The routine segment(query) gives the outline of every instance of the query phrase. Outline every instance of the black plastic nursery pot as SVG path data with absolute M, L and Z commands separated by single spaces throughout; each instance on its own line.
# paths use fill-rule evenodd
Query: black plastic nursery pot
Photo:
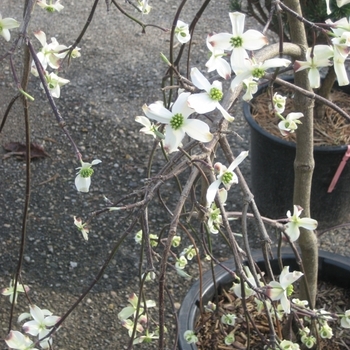
M 323 251 L 319 251 L 319 265 L 318 276 L 320 280 L 329 282 L 337 286 L 344 288 L 350 288 L 350 258 L 344 257 L 336 254 Z M 183 337 L 184 332 L 188 330 L 195 330 L 195 323 L 199 315 L 199 302 L 200 298 L 199 289 L 200 280 L 197 280 L 189 290 L 183 301 L 178 315 L 179 321 L 179 350 L 198 350 L 196 344 L 188 344 Z M 204 305 L 213 300 L 215 293 L 215 289 L 211 270 L 203 274 L 203 290 L 202 299 Z M 232 276 L 220 266 L 215 266 L 215 275 L 218 288 L 231 287 L 233 280 Z M 290 271 L 299 270 L 295 257 L 290 249 L 282 249 L 283 266 L 290 266 Z M 261 251 L 255 251 L 252 256 L 262 270 L 264 267 L 264 260 Z M 270 260 L 274 273 L 280 274 L 277 258 Z M 236 267 L 232 258 L 223 264 L 234 271 Z M 277 257 L 276 250 L 273 255 Z
M 243 113 L 251 129 L 250 153 L 251 165 L 251 189 L 260 212 L 264 216 L 275 219 L 285 217 L 288 210 L 293 211 L 293 201 L 294 170 L 293 165 L 297 148 L 293 142 L 286 141 L 270 134 L 255 121 L 251 114 L 251 106 L 247 103 L 243 104 Z M 348 149 L 346 146 L 319 146 L 314 148 L 315 169 L 313 174 L 311 198 L 311 217 L 317 220 L 321 229 L 327 228 L 350 221 L 350 161 L 346 163 L 333 191 L 328 194 L 328 189 L 339 166 Z

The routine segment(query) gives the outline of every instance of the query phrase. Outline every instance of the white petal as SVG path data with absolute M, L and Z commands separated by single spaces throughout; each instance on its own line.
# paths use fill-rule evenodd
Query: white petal
M 242 47 L 236 47 L 238 48 L 234 48 L 232 53 L 231 56 L 230 61 L 232 69 L 237 75 L 237 72 L 241 70 L 245 70 L 247 60 L 249 60 L 249 56 L 246 50 Z
M 268 44 L 268 40 L 267 39 L 263 34 L 256 30 L 250 29 L 245 32 L 242 36 L 243 40 L 243 47 L 248 50 L 257 50 Z
M 46 38 L 46 34 L 42 31 L 36 31 L 38 32 L 34 32 L 35 37 L 37 38 L 43 47 L 47 45 Z
M 289 266 L 285 266 L 282 271 L 279 279 L 280 281 L 280 283 L 283 289 L 286 289 L 288 286 L 292 284 L 301 277 L 303 276 L 303 273 L 299 271 L 297 271 L 289 272 Z
M 16 19 L 10 18 L 6 18 L 2 19 L 0 24 L 3 29 L 11 29 L 19 27 L 20 23 L 15 20 Z
M 43 323 L 44 319 L 44 315 L 42 311 L 38 306 L 35 305 L 31 305 L 33 306 L 30 306 L 30 311 L 31 315 L 35 321 L 39 323 Z
M 249 153 L 248 151 L 244 151 L 240 153 L 231 164 L 227 170 L 228 171 L 232 171 L 247 157 Z
M 0 35 L 2 35 L 6 41 L 10 41 L 10 31 L 8 29 L 4 28 L 0 31 Z
M 231 21 L 233 38 L 234 37 L 242 36 L 244 30 L 245 16 L 243 13 L 237 12 L 232 12 L 230 13 L 229 14 L 230 19 Z
M 188 99 L 189 106 L 194 109 L 197 113 L 202 114 L 204 114 L 213 111 L 217 106 L 218 102 L 215 100 L 211 99 L 207 92 L 202 92 L 204 93 L 199 93 L 190 95 Z
M 151 124 L 150 120 L 146 117 L 142 116 L 136 116 L 135 119 L 135 121 L 143 125 L 147 128 L 150 128 L 152 124 Z
M 210 83 L 199 70 L 195 67 L 191 69 L 191 79 L 193 83 L 196 87 L 209 93 L 211 89 L 211 85 Z
M 164 146 L 167 152 L 170 153 L 177 151 L 178 147 L 180 144 L 182 140 L 185 135 L 185 130 L 184 132 L 183 128 L 176 130 L 172 129 L 171 125 L 167 125 L 165 129 L 166 131 L 164 143 Z
M 178 97 L 174 103 L 172 107 L 172 113 L 175 114 L 182 114 L 184 118 L 186 118 L 194 112 L 194 110 L 188 106 L 188 97 L 192 94 L 188 93 L 181 93 Z
M 149 106 L 148 107 L 145 103 L 142 108 L 144 112 L 148 118 L 153 119 L 160 122 L 160 123 L 167 124 L 169 123 L 171 118 L 172 118 L 173 114 L 162 105 L 158 103 L 154 103 Z
M 288 66 L 291 62 L 290 60 L 281 58 L 272 58 L 274 59 L 269 59 L 265 61 L 261 67 L 261 68 L 265 69 L 279 67 L 288 67 Z
M 312 68 L 309 70 L 308 77 L 310 83 L 310 87 L 313 88 L 319 88 L 320 86 L 320 81 L 321 81 L 319 72 L 317 68 Z
M 308 230 L 315 230 L 317 228 L 318 222 L 316 220 L 309 218 L 301 218 L 299 221 L 299 226 L 304 228 Z
M 75 179 L 75 185 L 76 187 L 79 192 L 83 192 L 85 193 L 89 192 L 89 188 L 91 183 L 91 177 L 87 177 L 85 178 L 80 176 L 80 174 L 78 174 Z
M 33 320 L 31 321 L 27 321 L 29 322 L 24 323 L 22 329 L 23 327 L 24 332 L 34 336 L 36 336 L 38 335 L 40 330 L 39 328 L 40 324 L 37 321 Z
M 211 37 L 209 40 L 210 43 L 216 51 L 216 49 L 223 50 L 232 50 L 232 46 L 230 42 L 231 38 L 232 38 L 232 34 L 226 33 L 219 33 L 221 34 L 216 34 L 212 36 Z
M 293 222 L 290 222 L 285 225 L 286 229 L 285 232 L 289 237 L 292 242 L 296 241 L 299 237 L 300 236 L 300 232 L 299 228 L 297 224 Z
M 183 130 L 192 138 L 199 141 L 204 142 L 209 142 L 212 140 L 213 136 L 210 132 L 209 126 L 204 122 L 199 120 L 193 119 L 188 119 L 183 127 Z
M 206 196 L 207 203 L 207 207 L 210 207 L 212 203 L 213 203 L 217 192 L 221 183 L 221 181 L 219 178 L 217 181 L 216 179 L 213 183 L 212 182 L 208 188 Z
M 96 165 L 102 162 L 101 160 L 97 159 L 96 159 L 92 161 L 91 165 Z
M 231 116 L 220 104 L 221 103 L 217 103 L 216 105 L 217 109 L 221 112 L 223 116 L 227 121 L 232 122 L 234 119 L 235 118 Z

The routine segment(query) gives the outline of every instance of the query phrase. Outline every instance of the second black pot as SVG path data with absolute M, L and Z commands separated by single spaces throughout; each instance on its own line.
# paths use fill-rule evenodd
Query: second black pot
M 319 267 L 318 276 L 320 280 L 329 282 L 337 286 L 345 288 L 350 288 L 350 258 L 344 257 L 336 254 L 323 251 L 319 251 Z M 178 315 L 179 329 L 179 350 L 198 350 L 196 344 L 188 344 L 184 339 L 183 335 L 186 330 L 194 330 L 194 326 L 199 314 L 199 300 L 200 296 L 199 291 L 199 279 L 191 287 L 183 301 Z M 207 271 L 203 276 L 203 290 L 202 299 L 204 305 L 213 300 L 215 292 L 211 271 Z M 217 284 L 219 288 L 231 286 L 233 281 L 232 276 L 220 266 L 215 266 L 215 273 Z M 299 270 L 294 254 L 288 249 L 282 249 L 283 266 L 290 266 L 290 271 Z M 264 261 L 261 251 L 254 251 L 253 258 L 262 270 L 264 267 Z M 278 261 L 274 258 L 271 263 L 274 273 L 279 274 Z M 230 270 L 235 270 L 235 265 L 233 259 L 224 263 Z M 274 256 L 276 257 L 276 251 Z
M 275 219 L 285 217 L 288 210 L 293 211 L 293 203 L 294 170 L 293 166 L 296 150 L 295 144 L 284 140 L 270 134 L 255 121 L 251 114 L 249 104 L 244 102 L 243 113 L 251 129 L 250 157 L 251 161 L 251 189 L 260 212 L 264 216 Z M 350 221 L 350 160 L 346 165 L 333 191 L 329 194 L 327 191 L 335 173 L 347 150 L 347 146 L 322 146 L 314 148 L 315 169 L 313 174 L 311 198 L 311 217 L 319 222 L 318 228 L 327 228 Z

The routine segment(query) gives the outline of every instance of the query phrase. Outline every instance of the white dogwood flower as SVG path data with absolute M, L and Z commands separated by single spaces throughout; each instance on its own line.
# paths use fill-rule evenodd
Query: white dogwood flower
M 30 313 L 23 313 L 18 317 L 18 323 L 30 317 L 34 319 L 23 324 L 23 328 L 24 332 L 34 336 L 38 336 L 40 339 L 44 337 L 49 333 L 51 328 L 61 319 L 57 316 L 52 316 L 52 314 L 49 310 L 45 309 L 41 309 L 35 305 L 30 305 Z M 52 343 L 52 339 L 47 338 L 40 342 L 40 346 L 45 349 L 50 347 Z
M 91 183 L 91 177 L 94 172 L 94 171 L 91 166 L 101 163 L 101 160 L 96 159 L 91 162 L 93 163 L 89 163 L 81 161 L 82 166 L 77 168 L 79 170 L 75 179 L 75 185 L 78 191 L 81 192 L 89 192 L 89 188 Z
M 194 85 L 198 88 L 206 91 L 199 93 L 190 95 L 188 98 L 188 103 L 190 107 L 194 109 L 197 113 L 202 114 L 210 112 L 217 108 L 221 113 L 225 119 L 231 122 L 235 119 L 221 106 L 220 101 L 223 97 L 222 86 L 221 82 L 215 80 L 212 85 L 197 68 L 191 68 L 191 79 Z
M 286 118 L 279 114 L 279 117 L 284 119 L 283 120 L 279 122 L 278 127 L 280 131 L 283 136 L 287 136 L 290 133 L 294 133 L 297 128 L 298 128 L 298 124 L 301 124 L 300 118 L 304 116 L 303 113 L 297 112 L 292 112 L 287 115 Z
M 60 0 L 56 0 L 56 1 L 53 5 L 52 0 L 49 0 L 49 4 L 47 4 L 47 0 L 37 0 L 37 2 L 38 6 L 46 10 L 46 11 L 51 13 L 55 11 L 61 11 L 64 7 L 64 6 L 60 4 Z
M 21 24 L 14 19 L 12 18 L 2 18 L 1 13 L 0 14 L 0 34 L 6 41 L 10 41 L 11 36 L 10 33 L 9 29 L 13 29 L 19 27 L 20 25 Z
M 86 241 L 88 240 L 88 236 L 89 230 L 86 223 L 82 223 L 82 222 L 81 218 L 76 218 L 78 217 L 74 216 L 74 223 L 76 227 L 80 230 L 83 236 L 83 237 Z
M 33 34 L 38 39 L 42 46 L 41 50 L 36 54 L 44 70 L 49 66 L 54 69 L 59 69 L 61 59 L 56 54 L 67 47 L 59 44 L 55 38 L 51 38 L 51 42 L 48 45 L 46 35 L 43 31 L 38 31 Z
M 288 59 L 278 58 L 272 58 L 274 59 L 269 59 L 263 62 L 257 63 L 251 60 L 247 59 L 245 61 L 245 65 L 241 66 L 239 70 L 235 71 L 237 75 L 231 82 L 231 89 L 233 89 L 240 85 L 244 80 L 249 79 L 253 79 L 257 81 L 264 77 L 266 71 L 271 68 L 286 67 L 292 62 Z
M 244 32 L 245 15 L 239 12 L 233 12 L 229 14 L 232 26 L 232 34 L 228 33 L 222 33 L 213 35 L 210 39 L 210 42 L 215 49 L 228 50 L 232 50 L 231 57 L 231 66 L 234 71 L 238 67 L 244 66 L 244 61 L 249 58 L 249 56 L 246 50 L 257 50 L 265 46 L 268 42 L 267 38 L 263 34 L 256 30 L 251 29 Z
M 46 72 L 45 76 L 47 83 L 49 89 L 52 96 L 52 97 L 59 98 L 60 96 L 61 86 L 65 85 L 70 82 L 69 80 L 62 78 L 58 76 L 54 73 L 52 72 L 49 74 L 48 75 L 46 71 L 45 74 Z M 42 82 L 40 85 L 42 89 L 43 87 Z
M 275 281 L 271 281 L 267 286 L 266 293 L 269 298 L 273 301 L 279 300 L 285 313 L 290 314 L 290 302 L 288 298 L 293 292 L 293 288 L 292 284 L 302 276 L 303 276 L 303 272 L 297 271 L 289 272 L 289 266 L 285 266 L 282 271 L 279 278 L 279 282 Z
M 185 134 L 196 140 L 203 142 L 208 142 L 212 140 L 213 136 L 209 131 L 209 127 L 205 122 L 194 119 L 188 119 L 189 116 L 196 111 L 188 106 L 187 100 L 191 93 L 181 93 L 172 106 L 171 111 L 165 108 L 162 102 L 157 102 L 147 106 L 146 103 L 143 107 L 144 112 L 148 118 L 156 120 L 161 123 L 166 124 L 165 131 L 164 147 L 168 153 L 176 152 Z
M 180 43 L 183 44 L 187 43 L 190 39 L 191 37 L 189 31 L 189 25 L 180 20 L 178 20 L 176 25 L 175 32 L 175 36 Z
M 285 232 L 289 237 L 291 241 L 295 241 L 299 238 L 300 232 L 299 227 L 302 227 L 308 230 L 315 230 L 317 227 L 318 223 L 316 220 L 309 218 L 300 218 L 303 209 L 300 206 L 294 205 L 294 209 L 293 216 L 292 216 L 290 211 L 287 212 L 287 216 L 289 221 L 285 226 Z
M 13 331 L 11 330 L 9 334 L 6 338 L 5 341 L 8 346 L 12 349 L 19 350 L 38 350 L 37 348 L 33 347 L 34 345 L 30 338 L 22 334 L 21 332 L 17 331 Z
M 209 187 L 207 191 L 206 197 L 207 203 L 207 207 L 210 207 L 214 200 L 220 186 L 222 182 L 226 189 L 229 190 L 231 185 L 235 183 L 238 183 L 238 179 L 236 173 L 235 175 L 234 170 L 248 155 L 249 151 L 243 151 L 231 164 L 228 168 L 220 163 L 214 164 L 214 168 L 218 173 L 217 178 Z
M 231 67 L 229 63 L 222 57 L 226 55 L 224 50 L 213 47 L 213 46 L 210 42 L 211 35 L 208 35 L 206 40 L 206 44 L 211 53 L 210 59 L 206 62 L 205 66 L 208 68 L 208 72 L 212 72 L 212 71 L 216 70 L 219 75 L 225 79 L 229 79 L 231 76 Z
M 17 281 L 16 295 L 14 292 L 14 280 L 11 280 L 9 287 L 2 289 L 0 293 L 5 296 L 9 296 L 10 303 L 12 303 L 14 299 L 14 301 L 15 305 L 17 303 L 17 299 L 18 293 L 22 293 L 26 292 L 26 294 L 29 290 L 29 288 L 27 285 L 23 285 L 18 282 Z
M 306 61 L 300 61 L 296 60 L 294 64 L 294 71 L 298 72 L 305 69 L 309 69 L 308 76 L 311 88 L 319 88 L 321 80 L 320 75 L 318 68 L 332 65 L 332 61 L 329 60 L 332 58 L 334 53 L 332 47 L 328 45 L 316 45 L 312 48 L 308 48 L 306 54 Z

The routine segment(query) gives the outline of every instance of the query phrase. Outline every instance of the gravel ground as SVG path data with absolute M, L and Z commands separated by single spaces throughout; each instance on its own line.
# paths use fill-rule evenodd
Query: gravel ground
M 82 57 L 63 69 L 61 75 L 70 80 L 70 84 L 64 87 L 57 105 L 82 153 L 85 161 L 101 159 L 102 163 L 96 167 L 92 185 L 89 194 L 77 193 L 74 185 L 75 169 L 78 165 L 71 147 L 55 120 L 36 79 L 30 80 L 30 90 L 35 99 L 30 105 L 32 141 L 42 144 L 49 156 L 32 162 L 32 191 L 27 246 L 24 258 L 23 279 L 31 288 L 30 299 L 42 308 L 47 308 L 60 316 L 68 309 L 94 277 L 123 230 L 125 217 L 117 212 L 97 217 L 93 222 L 87 243 L 73 226 L 73 214 L 85 218 L 92 212 L 104 206 L 103 195 L 114 201 L 140 186 L 146 176 L 147 157 L 152 145 L 149 138 L 139 134 L 140 125 L 134 122 L 135 115 L 142 115 L 141 105 L 161 99 L 161 79 L 166 69 L 159 57 L 159 52 L 168 53 L 169 35 L 151 27 L 147 28 L 146 34 L 140 34 L 140 27 L 130 21 L 114 8 L 107 14 L 104 0 L 100 1 L 90 27 L 80 45 Z M 75 310 L 54 338 L 55 349 L 122 349 L 127 347 L 128 336 L 117 318 L 118 312 L 126 305 L 128 295 L 136 290 L 138 267 L 138 246 L 134 243 L 133 233 L 111 262 L 101 279 L 88 296 Z M 23 209 L 25 182 L 25 163 L 15 157 L 9 157 L 0 162 L 0 222 L 1 232 L 0 245 L 0 287 L 7 285 L 15 269 L 19 250 L 21 219 Z M 78 1 L 64 1 L 65 9 L 61 14 L 46 15 L 37 8 L 34 14 L 30 31 L 41 29 L 61 43 L 71 43 L 77 37 L 89 14 L 89 6 L 84 6 Z M 194 42 L 191 64 L 203 70 L 208 54 L 204 41 L 206 33 L 231 30 L 228 18 L 229 0 L 218 0 L 213 2 L 199 23 Z M 169 28 L 179 1 L 155 1 L 150 3 L 155 7 L 149 16 L 140 17 L 129 5 L 123 3 L 124 8 L 145 21 Z M 249 131 L 238 106 L 233 112 L 236 118 L 231 127 L 232 135 L 231 142 L 234 155 L 249 148 Z M 11 141 L 24 142 L 23 119 L 20 106 L 16 105 L 0 137 L 1 146 Z M 319 247 L 348 256 L 349 229 L 342 229 L 322 235 Z M 15 92 L 8 61 L 2 61 L 0 68 L 0 115 L 4 114 L 8 102 Z M 178 306 L 190 284 L 172 274 L 168 284 Z M 0 300 L 0 339 L 4 339 L 8 331 L 8 313 L 11 306 L 3 296 Z M 2 17 L 21 18 L 22 9 L 12 0 L 3 0 L 0 6 Z M 150 208 L 151 229 L 158 229 L 166 219 L 166 215 L 155 206 Z M 181 18 L 186 22 L 190 21 L 198 6 L 197 2 L 189 1 Z M 21 298 L 15 309 L 15 317 L 28 309 L 26 298 Z M 222 258 L 227 257 L 223 243 L 218 237 L 214 247 Z M 249 181 L 249 159 L 240 168 Z M 156 168 L 161 166 L 161 155 L 158 151 L 155 162 Z M 156 284 L 145 287 L 149 293 L 156 289 Z M 253 244 L 258 242 L 252 227 L 251 234 Z M 231 194 L 236 198 L 240 193 L 238 186 Z M 239 210 L 239 206 L 231 203 L 232 210 Z M 10 46 L 0 48 L 0 55 Z M 188 271 L 195 276 L 196 269 L 192 268 Z M 6 152 L 0 148 L 0 158 Z M 170 313 L 166 318 L 171 326 Z M 140 348 L 153 348 L 150 344 Z M 164 191 L 165 197 L 171 188 Z

